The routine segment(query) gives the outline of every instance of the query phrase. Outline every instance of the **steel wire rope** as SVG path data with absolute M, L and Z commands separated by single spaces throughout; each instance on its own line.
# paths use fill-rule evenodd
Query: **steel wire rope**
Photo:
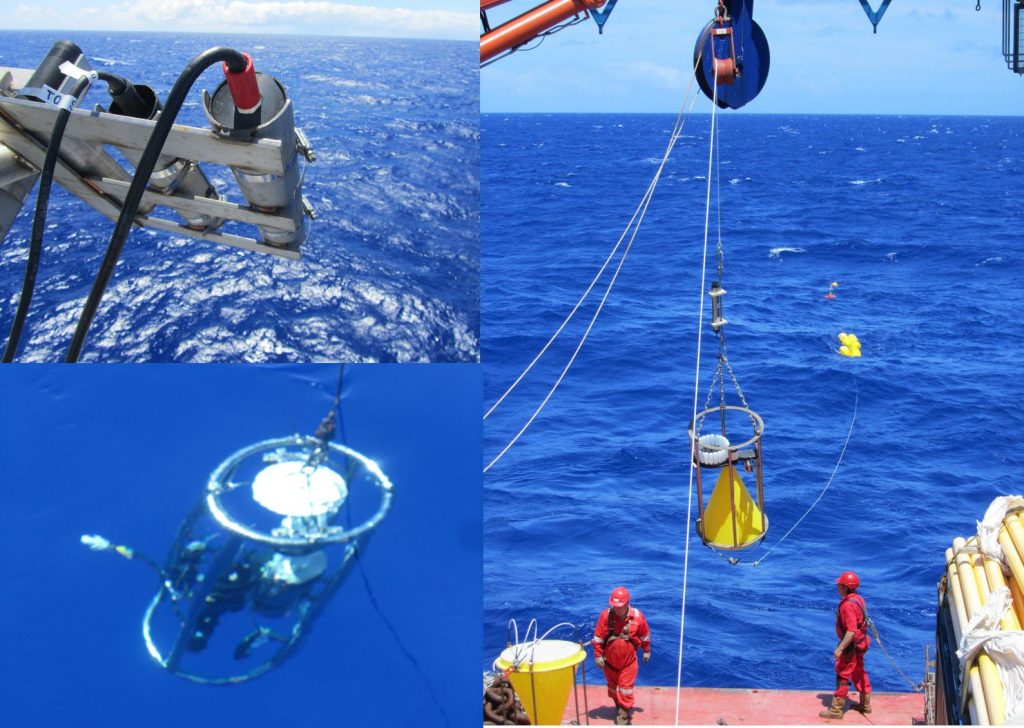
M 697 350 L 693 394 L 692 420 L 696 422 L 699 388 L 704 302 L 704 298 L 709 230 L 712 169 L 715 146 L 715 134 L 717 115 L 717 74 L 713 73 L 714 77 L 711 118 L 711 132 L 709 136 L 709 156 L 707 180 L 705 223 L 698 311 L 697 340 Z M 679 725 L 679 713 L 681 693 L 685 616 L 688 578 L 688 568 L 690 537 L 692 518 L 692 500 L 695 463 L 692 456 L 694 444 L 691 442 L 686 528 L 686 535 L 684 543 L 684 557 L 678 653 L 676 694 L 674 725 Z
M 639 205 L 619 239 L 605 260 L 599 270 L 573 308 L 535 357 L 483 416 L 486 420 L 516 387 L 520 382 L 539 360 L 559 335 L 583 303 L 607 268 L 633 224 L 640 210 Z M 642 206 L 652 192 L 655 183 L 653 178 L 642 198 L 640 205 Z
M 565 377 L 577 357 L 595 324 L 614 285 L 635 239 L 646 212 L 651 197 L 649 195 L 646 202 L 625 248 L 598 305 L 573 353 L 552 387 L 524 425 L 497 455 L 484 467 L 483 472 L 488 472 L 520 438 L 532 424 L 543 409 Z M 668 152 L 662 162 L 662 169 L 668 157 Z M 661 168 L 655 176 L 660 178 Z M 669 148 L 674 145 L 674 140 Z
M 194 57 L 181 72 L 168 95 L 164 109 L 159 116 L 135 171 L 106 252 L 85 303 L 65 359 L 67 363 L 77 362 L 103 295 L 113 274 L 123 248 L 131 231 L 141 201 L 167 137 L 188 94 L 195 82 L 206 69 L 218 62 L 225 62 L 229 70 L 235 73 L 244 71 L 248 63 L 245 56 L 236 50 L 221 46 L 206 50 Z
M 23 286 L 6 346 L 2 359 L 3 363 L 11 363 L 16 353 L 27 316 L 34 291 L 42 249 L 49 200 L 60 147 L 71 113 L 71 106 L 62 106 L 57 113 L 51 133 L 41 173 L 39 190 L 37 196 Z M 68 98 L 77 98 L 85 92 L 93 79 L 83 74 L 63 97 Z
M 800 524 L 821 500 L 832 483 L 842 462 L 854 429 L 859 407 L 859 389 L 856 378 L 854 378 L 855 388 L 855 398 L 853 412 L 845 441 L 836 463 L 830 476 L 819 495 L 803 515 L 790 528 L 767 552 L 750 565 L 755 567 L 764 561 L 770 553 L 782 543 Z
M 574 362 L 595 324 L 616 281 L 641 225 L 653 195 L 653 189 L 657 184 L 673 148 L 681 135 L 685 122 L 687 97 L 685 97 L 671 135 L 669 145 L 652 182 L 651 191 L 642 202 L 638 217 L 629 240 L 619 260 L 618 264 L 590 321 L 573 353 L 552 387 L 524 425 L 496 456 L 484 467 L 483 472 L 488 472 L 511 448 L 532 424 L 560 385 Z M 691 109 L 697 98 L 695 93 Z
M 514 389 L 539 360 L 573 317 L 598 282 L 628 233 L 636 219 L 653 194 L 665 162 L 675 143 L 675 138 L 681 134 L 686 121 L 684 112 L 692 90 L 696 72 L 696 64 L 687 89 L 665 155 L 657 172 L 642 197 L 640 202 L 616 243 L 584 292 L 564 320 L 534 358 L 483 416 L 483 420 L 489 417 Z M 690 104 L 691 109 L 696 100 L 696 95 Z
M 888 652 L 878 634 L 876 626 L 873 619 L 865 613 L 865 618 L 867 623 L 875 637 L 880 649 L 890 662 L 895 670 L 899 673 L 908 684 L 914 692 L 924 692 L 924 683 L 914 683 L 900 668 L 894 659 Z

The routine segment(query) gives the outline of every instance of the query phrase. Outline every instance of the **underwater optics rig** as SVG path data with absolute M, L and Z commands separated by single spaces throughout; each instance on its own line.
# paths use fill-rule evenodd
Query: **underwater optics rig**
M 145 611 L 142 628 L 147 651 L 160 666 L 177 675 L 201 684 L 233 684 L 250 680 L 278 666 L 297 646 L 354 564 L 358 553 L 391 508 L 392 483 L 371 458 L 319 435 L 297 435 L 258 442 L 232 453 L 211 473 L 205 495 L 182 524 L 163 566 L 125 546 L 115 546 L 101 536 L 83 535 L 82 542 L 96 550 L 113 551 L 129 559 L 141 560 L 159 573 L 161 585 Z M 357 526 L 349 523 L 353 508 L 359 508 Z M 350 509 L 343 523 L 341 509 Z

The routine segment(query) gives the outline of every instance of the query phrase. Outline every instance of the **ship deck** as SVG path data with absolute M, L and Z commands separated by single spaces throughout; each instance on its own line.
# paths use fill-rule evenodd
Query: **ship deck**
M 924 724 L 924 695 L 917 693 L 872 692 L 872 714 L 865 716 L 849 708 L 854 703 L 848 700 L 844 721 L 821 719 L 817 713 L 831 705 L 832 692 L 825 689 L 814 691 L 700 688 L 682 688 L 679 725 L 790 725 L 813 724 L 858 725 L 905 725 Z M 655 687 L 637 686 L 635 707 L 632 716 L 632 725 L 675 725 L 675 687 Z M 586 711 L 584 711 L 584 692 L 581 685 L 578 690 L 580 724 L 604 725 L 613 723 L 616 712 L 603 684 L 586 686 Z M 576 724 L 577 716 L 574 698 L 571 694 L 562 724 Z

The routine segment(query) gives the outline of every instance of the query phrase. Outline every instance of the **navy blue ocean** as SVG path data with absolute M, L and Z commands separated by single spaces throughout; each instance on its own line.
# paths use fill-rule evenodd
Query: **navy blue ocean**
M 682 682 L 686 686 L 832 690 L 836 576 L 853 569 L 887 651 L 915 683 L 922 679 L 925 645 L 933 644 L 938 582 L 944 572 L 944 552 L 956 535 L 970 536 L 993 496 L 1024 491 L 1019 435 L 1024 429 L 1024 287 L 1024 118 L 772 116 L 721 114 L 720 188 L 727 354 L 748 402 L 764 419 L 763 457 L 768 534 L 763 546 L 739 553 L 736 566 L 701 544 L 690 525 Z M 709 115 L 690 117 L 614 289 L 575 365 L 529 431 L 485 477 L 485 667 L 506 644 L 506 621 L 579 624 L 587 641 L 613 586 L 626 585 L 652 625 L 653 659 L 639 668 L 641 685 L 676 685 L 689 479 L 687 427 L 693 408 L 709 141 Z M 510 385 L 571 309 L 628 222 L 663 155 L 674 115 L 489 115 L 482 118 L 482 329 L 486 408 Z M 542 361 L 485 424 L 484 463 L 489 462 L 529 418 L 572 353 L 616 264 L 615 259 L 594 293 Z M 875 644 L 866 663 L 876 690 L 910 689 Z M 705 309 L 698 410 L 704 403 L 718 348 Z M 790 536 L 778 542 L 819 497 L 839 458 L 857 409 L 849 445 L 829 489 Z M 837 354 L 839 332 L 855 333 L 864 347 L 859 360 Z M 712 194 L 707 287 L 715 276 L 717 202 Z M 589 681 L 604 682 L 588 657 Z
M 54 41 L 67 36 L 81 47 L 96 67 L 153 87 L 163 99 L 188 60 L 214 45 L 228 45 L 252 53 L 257 69 L 278 77 L 294 102 L 296 125 L 307 133 L 318 159 L 306 168 L 304 192 L 319 212 L 297 262 L 151 230 L 135 230 L 130 237 L 83 352 L 82 361 L 475 361 L 478 357 L 478 75 L 475 44 L 462 42 L 312 37 L 46 31 L 0 33 L 0 65 L 35 69 Z M 113 223 L 55 185 L 51 199 L 39 278 L 22 345 L 21 361 L 61 361 L 113 228 Z M 0 250 L 0 329 L 6 339 L 20 292 L 35 203 L 33 192 Z M 214 67 L 197 82 L 178 122 L 207 129 L 201 101 L 201 89 L 214 90 L 224 75 Z M 210 166 L 212 182 L 241 200 L 229 169 Z M 101 83 L 86 96 L 84 107 L 110 101 Z M 251 235 L 251 226 L 224 228 Z
M 80 541 L 82 534 L 98 534 L 163 564 L 181 524 L 203 498 L 211 471 L 233 452 L 264 439 L 312 433 L 333 404 L 338 369 L 336 365 L 43 366 L 7 367 L 1 381 L 0 455 L 5 464 L 1 545 L 7 555 L 0 595 L 0 621 L 7 656 L 0 673 L 5 688 L 0 723 L 7 727 L 161 728 L 257 725 L 466 726 L 478 718 L 479 673 L 481 584 L 479 366 L 346 366 L 337 439 L 375 461 L 394 485 L 391 510 L 360 548 L 358 561 L 281 666 L 252 682 L 229 686 L 198 685 L 167 673 L 149 657 L 142 635 L 143 614 L 162 581 L 145 563 L 87 549 Z M 225 613 L 199 659 L 220 654 L 239 671 L 226 630 L 250 613 Z M 349 477 L 349 503 L 360 494 Z

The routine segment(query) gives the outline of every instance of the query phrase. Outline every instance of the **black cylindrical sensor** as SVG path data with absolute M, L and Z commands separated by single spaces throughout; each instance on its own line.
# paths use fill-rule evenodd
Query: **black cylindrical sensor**
M 76 79 L 66 75 L 60 68 L 63 63 L 68 62 L 86 71 L 92 70 L 82 50 L 73 41 L 63 40 L 55 43 L 17 96 L 52 104 L 59 104 L 62 96 L 70 91 Z
M 153 89 L 149 86 L 128 84 L 125 88 L 116 90 L 110 86 L 111 103 L 109 109 L 110 113 L 136 118 L 153 120 L 162 109 L 162 104 Z

